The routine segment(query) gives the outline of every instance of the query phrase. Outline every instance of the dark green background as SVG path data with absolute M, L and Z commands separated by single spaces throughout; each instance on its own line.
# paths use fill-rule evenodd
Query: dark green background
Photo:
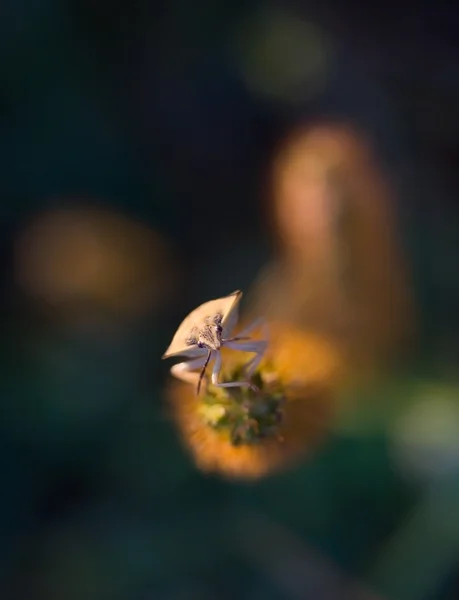
M 3 0 L 0 9 L 0 179 L 3 318 L 2 322 L 0 456 L 0 597 L 55 600 L 133 600 L 353 598 L 347 576 L 399 600 L 457 599 L 459 546 L 458 445 L 453 450 L 449 476 L 423 479 L 406 473 L 393 457 L 390 432 L 396 416 L 422 393 L 424 380 L 435 387 L 436 393 L 457 399 L 459 277 L 457 265 L 458 248 L 459 16 L 453 4 L 410 5 L 406 3 L 290 3 L 307 19 L 322 27 L 334 47 L 334 59 L 325 72 L 323 86 L 293 106 L 248 90 L 231 49 L 231 33 L 264 3 L 220 2 L 109 2 L 97 0 Z M 238 288 L 246 289 L 274 250 L 260 211 L 258 191 L 266 163 L 283 131 L 294 123 L 329 116 L 357 125 L 368 135 L 400 192 L 398 211 L 421 317 L 421 336 L 412 360 L 364 398 L 362 405 L 380 397 L 384 415 L 357 410 L 302 467 L 252 485 L 229 483 L 199 473 L 181 447 L 162 398 L 167 366 L 159 361 L 181 316 L 197 303 Z M 20 229 L 37 211 L 62 204 L 70 196 L 95 196 L 100 204 L 140 220 L 169 237 L 181 267 L 180 293 L 167 308 L 109 336 L 97 330 L 90 335 L 65 332 L 23 300 L 12 279 L 12 246 Z

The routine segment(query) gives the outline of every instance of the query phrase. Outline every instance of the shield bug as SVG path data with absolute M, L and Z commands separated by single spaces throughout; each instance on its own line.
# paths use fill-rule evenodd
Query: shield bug
M 249 337 L 250 332 L 259 327 L 261 320 L 257 320 L 235 337 L 230 337 L 238 321 L 238 313 L 239 305 L 242 295 L 242 291 L 236 291 L 228 296 L 206 302 L 195 309 L 182 321 L 162 359 L 181 356 L 187 359 L 172 366 L 171 371 L 172 375 L 188 383 L 196 384 L 198 394 L 207 368 L 211 360 L 215 360 L 211 376 L 212 384 L 217 387 L 249 387 L 257 391 L 256 387 L 250 381 L 251 377 L 262 358 L 267 348 L 267 340 L 255 340 Z M 221 348 L 225 346 L 232 349 L 255 354 L 244 366 L 245 379 L 240 381 L 218 382 L 222 366 Z

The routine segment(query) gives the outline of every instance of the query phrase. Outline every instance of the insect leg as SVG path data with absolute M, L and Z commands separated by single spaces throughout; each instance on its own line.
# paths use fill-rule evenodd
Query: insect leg
M 204 377 L 206 369 L 209 363 L 212 353 L 212 352 L 209 348 L 208 352 L 204 365 L 203 365 L 200 373 L 199 376 L 197 387 L 197 395 L 199 395 L 201 387 L 203 377 Z
M 254 340 L 249 342 L 231 342 L 227 343 L 227 346 L 236 350 L 247 352 L 251 352 L 255 353 L 255 357 L 249 360 L 244 367 L 247 377 L 251 377 L 261 360 L 267 348 L 268 342 L 264 340 Z
M 237 334 L 237 338 L 244 338 L 248 336 L 252 332 L 262 327 L 263 337 L 264 339 L 268 339 L 268 328 L 265 319 L 262 317 L 260 317 L 255 320 L 250 323 L 250 324 Z
M 200 378 L 200 374 L 194 370 L 202 368 L 205 364 L 207 360 L 207 355 L 205 355 L 189 361 L 184 361 L 180 363 L 176 364 L 171 367 L 171 374 L 175 377 L 185 382 L 190 384 L 197 385 Z
M 218 381 L 218 377 L 220 373 L 221 369 L 221 353 L 217 351 L 214 367 L 212 373 L 212 384 L 217 387 L 221 387 L 225 388 L 232 387 L 250 387 L 256 389 L 250 382 L 244 381 L 240 381 L 220 383 Z

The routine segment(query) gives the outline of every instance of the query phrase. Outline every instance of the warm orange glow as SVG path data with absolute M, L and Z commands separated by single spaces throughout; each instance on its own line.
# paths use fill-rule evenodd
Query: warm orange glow
M 77 207 L 51 211 L 38 217 L 23 231 L 16 244 L 15 263 L 16 280 L 31 297 L 43 300 L 54 308 L 91 307 L 127 315 L 143 314 L 147 310 L 163 303 L 170 291 L 173 270 L 171 265 L 169 249 L 162 237 L 147 227 L 108 210 L 91 207 Z
M 286 323 L 279 322 L 270 324 L 270 345 L 266 357 L 266 361 L 272 361 L 279 377 L 289 388 L 291 398 L 295 395 L 294 390 L 297 385 L 300 391 L 305 386 L 326 389 L 333 391 L 339 389 L 344 382 L 347 375 L 346 359 L 342 348 L 339 348 L 335 342 L 318 334 L 301 332 Z
M 303 328 L 333 335 L 338 339 L 345 340 L 362 357 L 380 357 L 390 355 L 413 332 L 413 311 L 405 261 L 398 237 L 397 222 L 393 209 L 395 196 L 364 137 L 345 125 L 331 123 L 295 130 L 280 148 L 272 170 L 272 217 L 279 244 L 278 258 L 263 274 L 259 282 L 254 312 L 263 312 L 271 318 L 279 318 Z
M 170 396 L 173 408 L 173 414 L 185 444 L 190 451 L 198 467 L 205 472 L 216 473 L 226 477 L 250 480 L 258 478 L 295 464 L 315 448 L 318 442 L 327 435 L 336 409 L 337 399 L 335 393 L 343 374 L 343 360 L 333 346 L 315 336 L 303 336 L 290 329 L 273 326 L 273 340 L 266 358 L 258 369 L 262 372 L 273 372 L 280 381 L 286 396 L 283 418 L 276 435 L 263 439 L 255 444 L 233 445 L 227 432 L 217 431 L 206 423 L 201 416 L 202 396 L 197 396 L 193 386 L 176 382 L 172 385 Z M 241 360 L 237 353 L 232 353 L 232 361 Z M 229 359 L 230 353 L 226 352 L 225 361 Z

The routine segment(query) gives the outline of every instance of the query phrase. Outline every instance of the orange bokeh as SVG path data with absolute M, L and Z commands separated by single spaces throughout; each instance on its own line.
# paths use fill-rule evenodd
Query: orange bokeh
M 174 279 L 174 269 L 168 244 L 158 233 L 143 225 L 110 210 L 83 205 L 79 202 L 73 207 L 52 210 L 36 217 L 21 233 L 16 241 L 14 269 L 16 281 L 30 298 L 43 302 L 55 312 L 68 315 L 81 308 L 85 310 L 96 309 L 124 316 L 140 315 L 163 304 L 170 294 Z
M 218 431 L 207 424 L 201 416 L 202 396 L 197 396 L 193 386 L 175 381 L 170 388 L 173 416 L 185 445 L 191 453 L 198 468 L 207 473 L 215 473 L 225 477 L 246 480 L 253 480 L 295 465 L 300 460 L 314 450 L 318 442 L 329 434 L 333 417 L 338 407 L 337 391 L 345 371 L 343 358 L 332 345 L 320 337 L 303 335 L 284 326 L 271 324 L 272 339 L 265 359 L 259 367 L 261 372 L 272 371 L 280 381 L 286 396 L 283 417 L 277 435 L 263 439 L 255 444 L 233 445 L 227 432 Z M 237 353 L 226 352 L 225 360 L 241 360 Z
M 415 321 L 407 265 L 399 238 L 397 221 L 394 208 L 395 194 L 366 138 L 345 124 L 327 123 L 296 129 L 283 141 L 272 166 L 269 210 L 278 248 L 276 259 L 264 270 L 255 286 L 252 309 L 253 313 L 289 322 L 299 327 L 327 334 L 347 343 L 359 359 L 377 362 L 395 354 L 412 335 Z

